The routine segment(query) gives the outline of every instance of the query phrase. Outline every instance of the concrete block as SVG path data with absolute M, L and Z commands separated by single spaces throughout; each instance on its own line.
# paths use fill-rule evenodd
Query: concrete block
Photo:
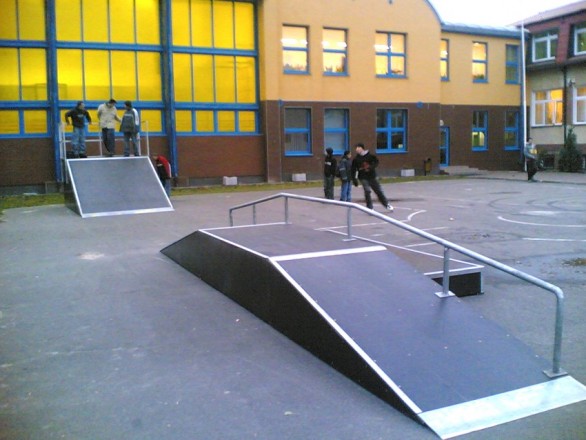
M 234 186 L 238 184 L 238 180 L 236 176 L 228 177 L 229 176 L 224 176 L 223 179 L 223 185 L 226 186 Z
M 292 174 L 292 181 L 295 182 L 304 182 L 307 180 L 306 177 L 306 173 L 296 173 Z
M 411 177 L 415 176 L 415 170 L 413 169 L 402 169 L 401 172 L 401 177 Z

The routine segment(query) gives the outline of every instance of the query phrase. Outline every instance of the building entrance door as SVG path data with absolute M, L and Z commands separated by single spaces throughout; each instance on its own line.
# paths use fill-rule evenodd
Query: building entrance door
M 440 147 L 439 145 L 440 152 L 440 166 L 450 166 L 450 131 L 449 127 L 440 127 Z

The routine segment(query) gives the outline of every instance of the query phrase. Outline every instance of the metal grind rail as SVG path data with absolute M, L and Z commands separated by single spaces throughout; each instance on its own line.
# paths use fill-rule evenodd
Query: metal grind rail
M 556 312 L 553 357 L 551 370 L 545 370 L 544 373 L 551 378 L 563 376 L 567 374 L 560 366 L 561 362 L 561 357 L 564 311 L 564 295 L 562 290 L 558 287 L 545 281 L 451 242 L 438 237 L 355 203 L 332 200 L 286 193 L 281 193 L 235 206 L 229 209 L 229 216 L 230 226 L 234 226 L 233 212 L 237 210 L 252 207 L 253 217 L 253 224 L 257 224 L 256 211 L 257 205 L 277 199 L 284 199 L 285 223 L 289 225 L 289 200 L 292 199 L 315 203 L 345 207 L 347 211 L 347 223 L 346 227 L 348 239 L 353 239 L 352 230 L 352 211 L 359 211 L 364 213 L 438 244 L 443 247 L 443 276 L 442 291 L 437 296 L 444 297 L 452 296 L 449 290 L 449 275 L 450 251 L 453 250 L 485 264 L 550 292 L 556 296 Z

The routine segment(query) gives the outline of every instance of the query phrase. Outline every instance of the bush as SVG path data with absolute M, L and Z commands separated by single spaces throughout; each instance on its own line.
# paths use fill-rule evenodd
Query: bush
M 559 171 L 566 172 L 576 172 L 581 170 L 583 160 L 581 152 L 578 149 L 576 145 L 576 135 L 571 127 L 568 132 L 566 142 L 564 146 L 560 151 L 558 165 Z

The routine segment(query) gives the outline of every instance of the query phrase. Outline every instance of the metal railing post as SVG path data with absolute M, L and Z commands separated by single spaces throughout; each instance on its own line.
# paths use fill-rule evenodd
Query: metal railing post
M 257 205 L 253 205 L 253 224 L 256 225 L 257 223 L 256 206 Z
M 450 292 L 450 278 L 449 274 L 450 268 L 450 248 L 444 245 L 443 254 L 443 270 L 442 287 L 442 291 L 435 294 L 441 298 L 452 296 L 454 296 L 454 294 Z
M 284 198 L 285 202 L 285 223 L 288 224 L 289 224 L 289 197 L 285 196 Z
M 353 208 L 349 207 L 347 209 L 347 239 L 350 240 L 353 238 L 352 235 L 352 209 Z

